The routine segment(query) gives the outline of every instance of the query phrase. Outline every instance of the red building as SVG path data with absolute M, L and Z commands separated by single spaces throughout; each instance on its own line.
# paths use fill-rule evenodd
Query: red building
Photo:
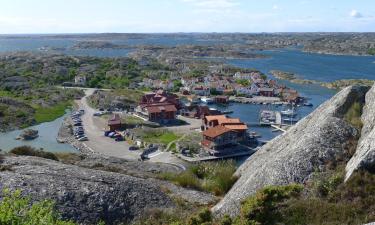
M 162 90 L 158 90 L 157 92 L 144 95 L 141 100 L 136 110 L 138 113 L 145 117 L 150 121 L 163 123 L 167 123 L 172 120 L 176 119 L 177 110 L 180 109 L 180 103 L 178 98 L 175 94 L 170 94 Z
M 143 96 L 139 104 L 140 107 L 144 107 L 154 105 L 160 105 L 173 104 L 178 109 L 180 108 L 180 104 L 178 96 L 173 94 L 167 93 L 166 91 L 162 90 L 158 90 L 158 91 L 154 93 L 150 93 Z
M 216 127 L 206 130 L 202 133 L 203 137 L 201 144 L 204 148 L 206 150 L 212 155 L 219 155 L 224 152 L 230 150 L 232 146 L 236 145 L 236 135 L 235 131 L 232 130 L 223 126 L 216 126 Z
M 110 131 L 114 131 L 122 129 L 123 125 L 120 117 L 118 114 L 114 114 L 112 118 L 108 120 L 107 126 L 108 125 L 110 129 Z
M 214 98 L 214 102 L 217 103 L 221 104 L 225 104 L 229 103 L 229 97 L 227 96 L 217 96 Z
M 177 109 L 176 108 L 173 104 L 166 104 L 168 105 L 150 106 L 146 106 L 145 109 L 146 113 L 147 111 L 149 121 L 158 122 L 169 120 L 175 120 L 176 118 Z
M 236 140 L 240 142 L 245 140 L 246 138 L 246 133 L 248 129 L 248 126 L 244 123 L 239 120 L 241 119 L 235 118 L 228 118 L 224 115 L 217 115 L 215 116 L 205 116 L 202 121 L 202 130 L 208 130 L 218 126 L 222 126 L 227 128 L 233 131 L 237 134 Z

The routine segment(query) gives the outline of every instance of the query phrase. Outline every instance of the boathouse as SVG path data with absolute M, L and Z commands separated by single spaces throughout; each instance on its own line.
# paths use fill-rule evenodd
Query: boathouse
M 203 135 L 203 139 L 201 143 L 202 147 L 212 155 L 219 155 L 231 149 L 231 147 L 235 146 L 237 144 L 236 139 L 236 133 L 232 130 L 228 128 L 222 126 L 218 126 L 204 131 L 202 134 Z

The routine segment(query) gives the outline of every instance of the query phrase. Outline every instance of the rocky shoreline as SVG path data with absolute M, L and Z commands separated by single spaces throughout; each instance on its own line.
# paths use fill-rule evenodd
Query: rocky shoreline
M 282 80 L 286 80 L 293 83 L 300 84 L 317 84 L 323 87 L 325 87 L 329 89 L 333 89 L 340 90 L 346 87 L 356 85 L 367 86 L 371 86 L 375 83 L 374 82 L 373 80 L 363 79 L 344 79 L 338 80 L 331 82 L 322 82 L 314 80 L 302 79 L 298 78 L 298 75 L 290 72 L 281 71 L 275 70 L 270 71 L 270 73 L 276 78 Z
M 65 118 L 59 130 L 58 135 L 56 138 L 57 142 L 69 144 L 79 151 L 80 153 L 88 155 L 99 155 L 99 154 L 94 152 L 94 150 L 89 147 L 84 143 L 79 141 L 75 138 L 73 134 L 72 123 L 71 119 L 68 117 L 66 118 Z

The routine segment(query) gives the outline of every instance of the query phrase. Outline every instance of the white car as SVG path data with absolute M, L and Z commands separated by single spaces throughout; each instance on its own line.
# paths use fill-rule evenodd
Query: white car
M 88 141 L 88 137 L 86 136 L 79 138 L 78 141 Z

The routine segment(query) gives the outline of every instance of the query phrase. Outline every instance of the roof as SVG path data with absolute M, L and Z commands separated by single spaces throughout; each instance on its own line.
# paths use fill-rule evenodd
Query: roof
M 264 88 L 260 88 L 259 91 L 269 92 L 273 92 L 274 90 L 274 88 L 268 88 L 262 87 Z
M 232 130 L 223 126 L 218 126 L 214 127 L 204 131 L 203 134 L 205 136 L 212 137 L 210 138 L 215 138 L 229 132 L 232 132 Z
M 108 123 L 109 127 L 111 125 L 117 125 L 121 124 L 121 119 L 119 115 L 118 114 L 114 114 L 112 118 L 109 120 L 108 119 Z
M 205 118 L 207 121 L 211 121 L 216 120 L 224 119 L 227 117 L 224 115 L 214 115 L 212 116 L 205 116 Z
M 220 119 L 218 120 L 219 124 L 234 123 L 243 123 L 239 120 L 241 119 L 235 118 L 223 118 L 225 119 Z
M 175 106 L 171 104 L 167 105 L 155 106 L 147 106 L 146 109 L 149 113 L 159 113 L 163 111 L 168 112 L 176 112 L 177 110 Z
M 248 128 L 249 127 L 245 124 L 237 124 L 239 125 L 235 124 L 237 125 L 223 125 L 227 128 L 233 130 L 247 130 Z
M 201 141 L 201 144 L 204 146 L 209 147 L 210 146 L 212 142 L 208 140 L 205 139 Z

